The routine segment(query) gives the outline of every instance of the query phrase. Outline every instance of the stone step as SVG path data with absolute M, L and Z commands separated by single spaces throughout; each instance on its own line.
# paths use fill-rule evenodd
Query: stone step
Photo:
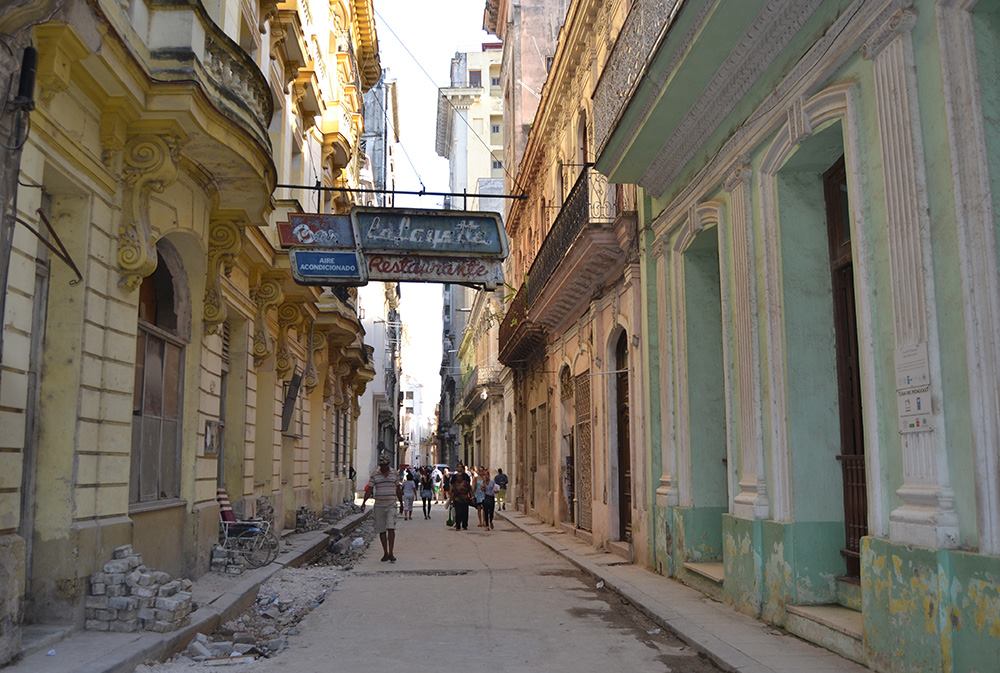
M 804 639 L 861 664 L 865 663 L 863 643 L 863 617 L 861 612 L 838 605 L 820 605 L 800 606 L 790 605 L 786 607 L 787 613 L 786 630 Z
M 722 562 L 685 562 L 683 565 L 685 569 L 721 586 L 724 582 L 725 576 L 724 565 Z
M 853 578 L 837 578 L 837 602 L 843 607 L 860 612 L 862 608 L 862 598 L 860 582 Z
M 624 541 L 608 541 L 608 549 L 614 554 L 629 562 L 633 562 L 632 553 L 632 547 L 631 543 Z

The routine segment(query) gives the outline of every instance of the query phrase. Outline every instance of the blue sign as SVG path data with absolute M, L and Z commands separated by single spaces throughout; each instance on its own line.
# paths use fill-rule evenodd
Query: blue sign
M 363 285 L 367 283 L 367 270 L 357 251 L 337 251 L 309 249 L 293 249 L 289 251 L 292 274 L 297 283 L 308 285 Z
M 499 215 L 495 213 L 462 211 L 390 208 L 354 207 L 350 215 L 356 224 L 363 253 L 478 257 L 493 260 L 503 260 L 508 254 L 507 236 Z

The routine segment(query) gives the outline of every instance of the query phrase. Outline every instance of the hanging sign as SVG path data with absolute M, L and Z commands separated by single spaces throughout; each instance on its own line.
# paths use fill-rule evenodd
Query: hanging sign
M 353 207 L 351 216 L 360 237 L 361 248 L 365 254 L 374 253 L 473 257 L 503 260 L 508 254 L 507 240 L 500 217 L 497 213 L 443 210 L 361 207 Z
M 289 251 L 292 274 L 297 283 L 305 285 L 363 285 L 367 283 L 367 271 L 361 255 L 355 250 L 335 250 L 293 249 Z
M 288 213 L 288 222 L 277 223 L 280 244 L 285 247 L 304 246 L 332 249 L 356 249 L 357 240 L 350 215 L 295 213 Z
M 503 284 L 503 274 L 501 262 L 477 257 L 443 257 L 420 255 L 392 254 L 373 253 L 366 255 L 369 280 L 424 282 L 436 282 L 460 284 L 482 284 L 488 289 L 494 289 Z
M 309 285 L 363 285 L 369 280 L 449 283 L 482 286 L 492 290 L 503 283 L 502 261 L 508 256 L 508 242 L 500 215 L 488 212 L 362 207 L 354 207 L 350 215 L 288 213 L 288 222 L 278 222 L 280 245 L 288 248 L 293 276 L 298 283 Z

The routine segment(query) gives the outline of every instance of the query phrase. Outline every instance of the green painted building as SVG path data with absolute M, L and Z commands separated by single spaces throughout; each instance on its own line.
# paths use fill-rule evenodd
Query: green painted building
M 1000 251 L 1000 1 L 972 0 L 635 0 L 592 99 L 597 168 L 615 183 L 637 183 L 641 191 L 644 393 L 647 443 L 650 566 L 739 608 L 881 671 L 1000 671 Z

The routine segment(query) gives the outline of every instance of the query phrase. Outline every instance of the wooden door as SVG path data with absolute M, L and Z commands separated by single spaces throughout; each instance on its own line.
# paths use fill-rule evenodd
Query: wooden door
M 616 354 L 616 373 L 615 377 L 616 405 L 617 444 L 619 507 L 619 523 L 620 539 L 631 542 L 632 533 L 631 509 L 632 505 L 632 485 L 630 451 L 629 371 L 627 334 L 623 331 L 617 343 Z
M 590 374 L 589 370 L 576 377 L 574 386 L 576 413 L 576 476 L 577 520 L 579 528 L 590 531 L 592 527 L 592 466 Z
M 832 281 L 834 319 L 836 343 L 836 361 L 840 418 L 840 453 L 837 457 L 842 469 L 845 530 L 845 545 L 842 551 L 847 567 L 847 577 L 855 578 L 860 576 L 860 541 L 867 533 L 867 502 L 863 426 L 863 414 L 860 384 L 859 354 L 849 210 L 845 163 L 842 156 L 823 176 Z

